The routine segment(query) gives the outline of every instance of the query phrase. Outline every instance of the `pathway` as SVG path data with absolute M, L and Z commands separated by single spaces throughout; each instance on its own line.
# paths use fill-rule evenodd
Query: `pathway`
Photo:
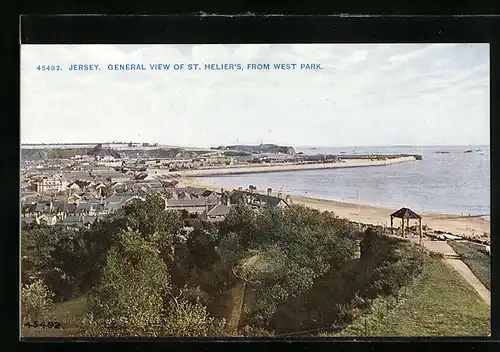
M 480 281 L 463 261 L 459 259 L 459 256 L 448 243 L 441 241 L 435 241 L 423 240 L 422 244 L 430 251 L 443 254 L 445 257 L 443 261 L 457 271 L 476 291 L 485 302 L 491 307 L 491 293 Z M 412 239 L 410 241 L 418 243 L 418 239 Z

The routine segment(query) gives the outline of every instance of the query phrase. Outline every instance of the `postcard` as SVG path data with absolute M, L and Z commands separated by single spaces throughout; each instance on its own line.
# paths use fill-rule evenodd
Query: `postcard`
M 21 45 L 21 185 L 20 194 L 21 336 L 26 337 L 286 337 L 489 336 L 490 328 L 491 265 L 490 260 L 490 61 L 488 44 L 405 44 L 88 45 Z

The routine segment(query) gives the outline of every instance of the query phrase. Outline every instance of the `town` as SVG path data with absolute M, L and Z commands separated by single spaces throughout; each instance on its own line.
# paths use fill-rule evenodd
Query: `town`
M 21 218 L 23 222 L 51 225 L 61 224 L 65 226 L 88 227 L 105 216 L 114 212 L 133 200 L 144 200 L 148 194 L 158 193 L 165 199 L 165 210 L 183 211 L 192 216 L 200 216 L 204 219 L 212 221 L 221 221 L 228 214 L 231 206 L 241 201 L 251 205 L 255 208 L 288 206 L 292 198 L 268 188 L 266 194 L 255 193 L 251 184 L 248 188 L 228 191 L 216 191 L 203 188 L 183 186 L 182 177 L 178 172 L 188 169 L 216 168 L 260 163 L 279 162 L 284 163 L 298 160 L 294 149 L 272 146 L 259 146 L 263 150 L 272 150 L 273 153 L 262 153 L 258 150 L 252 152 L 252 148 L 220 147 L 211 150 L 189 151 L 182 149 L 158 149 L 156 144 L 140 143 L 136 144 L 112 143 L 110 144 L 98 144 L 91 148 L 82 148 L 84 145 L 67 148 L 38 148 L 30 147 L 23 149 L 23 158 L 21 168 Z M 306 162 L 315 159 L 302 157 Z

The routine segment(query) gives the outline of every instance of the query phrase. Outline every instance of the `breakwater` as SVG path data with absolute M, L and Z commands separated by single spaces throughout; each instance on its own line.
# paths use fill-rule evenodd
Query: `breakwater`
M 362 167 L 381 166 L 418 160 L 415 155 L 397 156 L 385 156 L 378 158 L 374 156 L 358 156 L 355 158 L 344 158 L 342 155 L 342 160 L 336 162 L 318 163 L 275 163 L 261 164 L 257 166 L 226 167 L 222 168 L 212 168 L 189 170 L 176 171 L 175 173 L 183 177 L 196 177 L 238 174 L 270 172 L 296 171 L 307 170 Z

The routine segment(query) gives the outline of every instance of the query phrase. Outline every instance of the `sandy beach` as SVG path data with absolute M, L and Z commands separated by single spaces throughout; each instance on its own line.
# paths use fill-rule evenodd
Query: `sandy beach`
M 375 225 L 390 226 L 390 214 L 399 209 L 361 204 L 359 206 L 359 215 L 357 204 L 315 198 L 290 194 L 293 204 L 300 204 L 317 209 L 321 211 L 332 211 L 339 217 L 348 219 L 352 221 Z M 438 230 L 451 233 L 458 236 L 470 237 L 479 235 L 490 234 L 490 221 L 477 217 L 462 216 L 458 215 L 441 213 L 425 212 L 427 213 L 419 213 L 422 217 L 422 226 L 426 225 L 433 230 Z M 200 184 L 194 178 L 180 178 L 179 186 L 200 187 L 211 189 L 217 191 L 221 190 L 221 186 Z M 394 219 L 393 227 L 400 227 L 400 219 Z M 417 225 L 417 220 L 410 221 L 410 225 Z M 260 190 L 258 192 L 265 194 L 265 191 Z M 276 191 L 271 194 L 276 196 Z M 281 196 L 286 197 L 287 193 Z

